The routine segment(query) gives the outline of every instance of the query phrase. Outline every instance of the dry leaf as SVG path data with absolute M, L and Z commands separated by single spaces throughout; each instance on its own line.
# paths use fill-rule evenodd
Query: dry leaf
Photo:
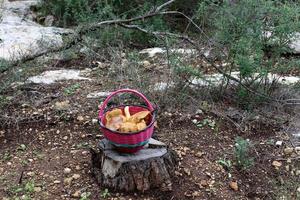
M 229 183 L 230 188 L 234 190 L 234 191 L 238 191 L 238 185 L 237 181 L 233 181 Z

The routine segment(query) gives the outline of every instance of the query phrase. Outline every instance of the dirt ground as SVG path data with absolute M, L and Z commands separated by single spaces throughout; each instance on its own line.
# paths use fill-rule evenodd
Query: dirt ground
M 97 116 L 98 106 L 103 99 L 88 99 L 85 95 L 95 91 L 107 91 L 109 82 L 107 74 L 103 73 L 90 81 L 64 81 L 48 85 L 32 84 L 28 83 L 7 89 L 5 95 L 14 97 L 2 109 L 0 136 L 0 197 L 4 200 L 13 199 L 34 199 L 38 200 L 73 199 L 89 200 L 104 199 L 246 199 L 300 199 L 300 171 L 299 152 L 287 150 L 291 147 L 289 140 L 289 135 L 280 128 L 272 125 L 259 124 L 260 120 L 253 122 L 252 129 L 242 132 L 227 118 L 215 114 L 208 109 L 201 112 L 185 112 L 160 110 L 157 127 L 154 137 L 167 144 L 176 151 L 180 159 L 179 165 L 173 178 L 173 191 L 168 193 L 162 193 L 155 190 L 143 194 L 139 193 L 124 193 L 99 186 L 90 171 L 91 164 L 89 148 L 94 148 L 103 136 L 99 129 L 97 122 Z M 254 158 L 253 165 L 246 169 L 237 169 L 234 150 L 236 136 L 250 139 L 253 145 L 249 155 Z M 42 71 L 46 69 L 68 68 L 69 64 L 62 64 L 44 68 Z M 220 103 L 217 108 L 221 110 L 229 107 L 228 103 Z M 283 145 L 275 146 L 276 141 L 283 141 Z M 231 187 L 232 182 L 237 183 L 238 188 Z M 227 162 L 228 166 L 223 165 L 222 161 Z

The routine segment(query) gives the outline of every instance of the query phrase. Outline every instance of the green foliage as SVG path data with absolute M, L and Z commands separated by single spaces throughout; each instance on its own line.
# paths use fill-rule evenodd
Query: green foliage
M 80 200 L 89 200 L 90 199 L 91 193 L 90 192 L 86 192 L 82 194 Z
M 241 138 L 242 137 L 237 137 L 235 140 L 235 156 L 237 167 L 240 169 L 246 169 L 250 167 L 254 164 L 254 158 L 253 158 L 249 155 L 252 145 L 249 140 Z
M 0 60 L 0 73 L 5 71 L 9 68 L 10 64 L 11 63 L 5 60 L 1 59 Z
M 202 20 L 202 24 L 208 23 L 211 30 L 210 35 L 213 39 L 215 43 L 215 47 L 216 55 L 225 62 L 230 64 L 224 70 L 227 72 L 236 71 L 240 71 L 239 79 L 250 87 L 255 86 L 256 83 L 264 83 L 262 87 L 255 87 L 263 90 L 259 92 L 268 93 L 271 88 L 267 86 L 268 81 L 267 74 L 271 72 L 273 73 L 286 71 L 291 69 L 291 64 L 288 60 L 284 60 L 282 55 L 291 51 L 289 47 L 291 40 L 295 37 L 295 33 L 300 31 L 300 6 L 299 2 L 275 0 L 239 0 L 234 3 L 228 0 L 221 1 L 209 0 L 204 0 L 199 5 L 197 15 L 198 20 Z M 246 91 L 239 90 L 239 96 L 247 96 Z M 285 67 L 283 68 L 280 64 L 284 61 Z
M 94 1 L 90 0 L 51 0 L 47 1 L 42 1 L 38 7 L 38 10 L 40 14 L 40 18 L 43 19 L 48 15 L 54 15 L 56 25 L 66 27 L 78 25 L 82 25 L 86 26 L 89 23 L 97 22 L 119 18 L 126 18 L 138 16 L 150 10 L 163 1 L 157 1 L 155 0 L 142 2 L 138 1 L 131 1 L 109 0 L 105 1 L 99 0 Z M 100 31 L 94 30 L 87 34 L 87 36 L 91 37 L 94 47 L 96 42 L 99 48 L 104 45 L 117 45 L 121 42 L 127 44 L 136 44 L 144 46 L 147 46 L 153 42 L 153 36 L 138 31 L 125 29 L 118 27 L 109 27 L 103 26 Z M 166 30 L 168 26 L 162 16 L 156 16 L 135 23 L 139 26 L 148 30 L 154 30 L 159 31 Z
M 100 196 L 105 199 L 106 197 L 107 199 L 110 195 L 110 194 L 107 188 L 106 188 L 102 191 Z
M 48 1 L 42 1 L 38 7 L 38 9 L 44 17 L 45 16 L 51 14 L 56 18 L 57 25 L 62 26 L 70 26 L 75 25 L 86 22 L 91 22 L 97 19 L 106 19 L 112 17 L 112 8 L 107 2 L 99 0 L 94 1 L 88 0 L 52 0 Z
M 64 89 L 64 94 L 68 96 L 72 95 L 80 88 L 80 84 L 77 83 L 77 84 L 72 85 Z
M 227 159 L 229 160 L 225 159 L 221 159 L 216 162 L 223 166 L 226 170 L 230 170 L 232 166 L 232 164 L 231 160 Z

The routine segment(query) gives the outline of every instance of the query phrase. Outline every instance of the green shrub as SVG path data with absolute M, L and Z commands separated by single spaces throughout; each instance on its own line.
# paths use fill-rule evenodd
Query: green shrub
M 211 38 L 213 38 L 216 55 L 220 55 L 218 58 L 229 64 L 223 70 L 227 72 L 236 71 L 240 71 L 239 79 L 247 85 L 256 89 L 260 88 L 261 92 L 268 93 L 270 88 L 266 83 L 268 82 L 267 75 L 269 72 L 275 73 L 284 69 L 278 64 L 283 62 L 283 54 L 290 52 L 289 45 L 296 32 L 300 31 L 300 9 L 299 2 L 275 0 L 241 0 L 234 2 L 227 0 L 222 1 L 207 0 L 200 2 L 196 19 L 202 20 L 202 24 L 209 24 L 210 34 Z M 286 70 L 290 70 L 289 63 L 285 61 Z M 264 84 L 257 85 L 257 81 Z M 249 91 L 241 91 L 246 94 Z
M 254 164 L 254 158 L 253 158 L 249 155 L 252 145 L 249 140 L 241 138 L 242 137 L 237 137 L 235 141 L 235 154 L 236 164 L 239 169 L 246 169 L 250 167 Z

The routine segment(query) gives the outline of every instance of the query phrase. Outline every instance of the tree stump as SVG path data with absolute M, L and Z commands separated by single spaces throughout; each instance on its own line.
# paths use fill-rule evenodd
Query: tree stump
M 143 192 L 153 188 L 159 188 L 163 191 L 172 191 L 172 182 L 171 178 L 174 174 L 175 168 L 178 162 L 177 155 L 163 143 L 151 138 L 147 147 L 134 154 L 123 154 L 115 151 L 113 146 L 105 139 L 101 140 L 98 149 L 91 149 L 92 159 L 92 172 L 96 178 L 97 182 L 104 187 L 119 191 L 139 191 Z

